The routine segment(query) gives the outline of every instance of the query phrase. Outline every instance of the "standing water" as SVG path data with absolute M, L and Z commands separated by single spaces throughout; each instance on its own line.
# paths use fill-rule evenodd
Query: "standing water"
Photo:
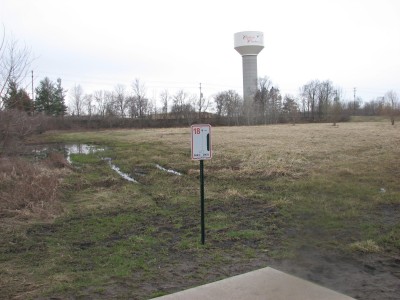
M 66 158 L 69 163 L 72 164 L 71 155 L 72 154 L 89 154 L 103 151 L 106 149 L 96 147 L 96 146 L 84 144 L 71 144 L 69 145 L 65 145 L 65 150 L 67 155 Z M 121 171 L 119 167 L 112 163 L 112 159 L 110 158 L 101 158 L 106 161 L 107 161 L 112 170 L 113 170 L 124 179 L 130 182 L 138 183 L 138 182 L 127 174 Z
M 98 146 L 85 144 L 51 144 L 53 145 L 41 146 L 39 150 L 36 146 L 32 151 L 36 157 L 47 156 L 50 152 L 59 151 L 63 151 L 66 159 L 68 163 L 73 164 L 71 156 L 73 154 L 92 154 L 105 151 L 106 149 Z M 122 172 L 120 168 L 113 163 L 111 158 L 107 157 L 103 157 L 99 154 L 100 159 L 107 161 L 107 162 L 111 169 L 124 179 L 130 182 L 140 183 L 128 174 L 123 172 Z M 156 168 L 167 173 L 179 176 L 183 175 L 177 171 L 170 169 L 165 168 L 158 164 L 154 164 Z

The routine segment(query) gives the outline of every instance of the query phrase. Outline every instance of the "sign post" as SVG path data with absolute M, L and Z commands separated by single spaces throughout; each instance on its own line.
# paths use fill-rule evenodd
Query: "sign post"
M 197 125 L 192 125 L 191 127 L 192 131 L 191 135 L 192 139 L 191 144 L 191 154 L 192 160 L 200 160 L 200 194 L 201 216 L 201 242 L 204 246 L 205 240 L 205 232 L 204 193 L 204 160 L 208 160 L 212 158 L 211 132 L 211 125 L 205 124 L 201 124 Z
M 205 207 L 204 200 L 204 160 L 200 160 L 200 196 L 201 216 L 201 242 L 204 246 L 205 242 L 205 220 L 204 205 Z

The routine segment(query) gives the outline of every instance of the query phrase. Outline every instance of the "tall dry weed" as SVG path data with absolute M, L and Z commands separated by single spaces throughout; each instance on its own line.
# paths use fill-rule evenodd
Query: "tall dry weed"
M 57 198 L 62 173 L 59 169 L 51 168 L 45 163 L 34 163 L 18 158 L 0 157 L 0 217 L 11 217 L 24 218 L 29 217 L 50 218 L 60 213 L 61 207 Z

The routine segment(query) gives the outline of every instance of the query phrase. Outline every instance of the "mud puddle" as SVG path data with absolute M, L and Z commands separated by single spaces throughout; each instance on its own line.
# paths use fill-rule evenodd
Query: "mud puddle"
M 107 162 L 111 169 L 117 173 L 123 179 L 133 183 L 140 183 L 129 174 L 122 172 L 120 168 L 115 164 L 113 163 L 111 158 L 107 157 L 102 157 L 100 154 L 106 150 L 106 148 L 101 146 L 85 144 L 51 144 L 47 145 L 34 146 L 31 152 L 34 156 L 39 159 L 46 157 L 52 152 L 60 152 L 64 153 L 65 158 L 69 164 L 73 164 L 71 157 L 71 155 L 76 154 L 90 154 L 99 153 L 99 157 L 103 160 Z M 155 168 L 165 172 L 166 173 L 178 176 L 182 176 L 182 174 L 175 170 L 166 168 L 158 164 L 154 164 Z

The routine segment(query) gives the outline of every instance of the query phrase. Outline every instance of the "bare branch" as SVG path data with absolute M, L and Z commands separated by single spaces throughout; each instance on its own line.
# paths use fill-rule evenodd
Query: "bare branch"
M 16 39 L 12 37 L 8 40 L 6 36 L 4 26 L 3 27 L 3 35 L 1 39 L 0 48 L 0 110 L 4 109 L 4 104 L 3 99 L 5 95 L 8 84 L 11 80 L 17 84 L 21 84 L 26 78 L 29 71 L 29 68 L 32 62 L 31 49 L 25 45 L 21 47 Z

